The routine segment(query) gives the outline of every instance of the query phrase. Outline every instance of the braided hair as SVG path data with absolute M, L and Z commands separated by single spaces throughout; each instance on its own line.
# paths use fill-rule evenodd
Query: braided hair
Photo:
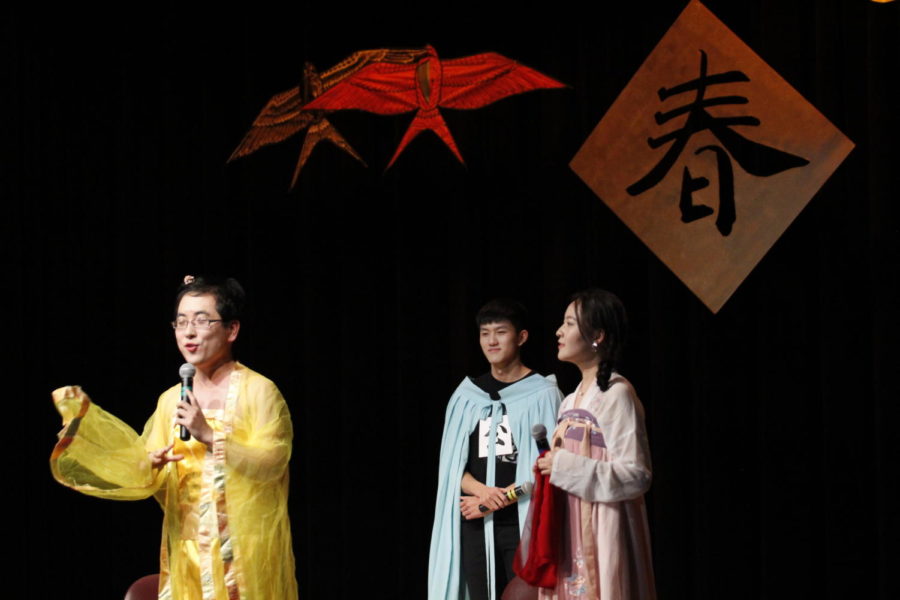
M 600 359 L 597 374 L 597 384 L 601 391 L 607 392 L 612 371 L 620 364 L 627 333 L 627 316 L 623 305 L 617 296 L 610 292 L 597 288 L 592 288 L 573 295 L 571 300 L 575 305 L 578 328 L 584 340 L 595 349 Z M 598 344 L 594 345 L 596 339 L 602 332 L 603 340 Z

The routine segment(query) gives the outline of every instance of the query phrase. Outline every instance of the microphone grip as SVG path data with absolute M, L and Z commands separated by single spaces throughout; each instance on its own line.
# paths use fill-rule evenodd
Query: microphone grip
M 187 390 L 192 390 L 192 377 L 182 378 L 181 397 L 181 401 L 190 404 L 190 399 L 187 394 Z M 189 430 L 183 425 L 179 425 L 179 437 L 181 441 L 189 441 L 191 437 Z
M 510 502 L 517 502 L 522 497 L 526 496 L 531 493 L 531 486 L 527 483 L 526 483 L 507 490 L 505 494 L 507 498 Z M 483 505 L 479 504 L 479 508 L 480 512 L 485 513 L 491 512 L 491 509 Z
M 546 437 L 542 437 L 544 438 L 536 439 L 535 441 L 539 454 L 542 454 L 550 450 L 550 446 L 548 441 Z

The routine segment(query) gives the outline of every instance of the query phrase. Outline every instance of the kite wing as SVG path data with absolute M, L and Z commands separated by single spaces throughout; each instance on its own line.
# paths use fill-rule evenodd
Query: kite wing
M 327 90 L 356 73 L 366 66 L 376 63 L 403 64 L 415 64 L 427 51 L 422 48 L 414 49 L 378 49 L 355 52 L 340 62 L 320 74 L 323 90 Z
M 304 107 L 305 110 L 323 110 L 330 111 L 348 109 L 355 109 L 382 115 L 400 114 L 414 110 L 418 107 L 416 92 L 416 64 L 401 64 L 382 62 L 367 65 L 333 86 Z
M 477 109 L 509 96 L 538 89 L 561 88 L 565 85 L 537 71 L 496 53 L 484 53 L 466 57 L 442 61 L 443 74 L 440 106 L 455 109 Z
M 300 86 L 291 89 L 273 96 L 255 119 L 250 129 L 229 158 L 228 162 L 247 155 L 266 145 L 282 141 L 300 131 L 321 116 L 303 111 L 303 97 Z

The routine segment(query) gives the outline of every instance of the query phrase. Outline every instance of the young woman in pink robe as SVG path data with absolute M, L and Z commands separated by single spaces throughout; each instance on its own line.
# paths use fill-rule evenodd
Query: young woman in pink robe
M 550 478 L 551 484 L 567 492 L 566 511 L 556 589 L 541 589 L 539 597 L 546 600 L 648 600 L 656 598 L 651 558 L 649 533 L 643 496 L 651 482 L 650 456 L 644 421 L 643 408 L 631 384 L 614 370 L 620 358 L 627 327 L 625 310 L 617 296 L 603 290 L 593 289 L 575 295 L 567 308 L 562 326 L 558 329 L 558 358 L 579 367 L 583 378 L 575 392 L 569 395 L 560 407 L 558 425 L 553 437 L 552 450 L 537 461 L 537 467 Z

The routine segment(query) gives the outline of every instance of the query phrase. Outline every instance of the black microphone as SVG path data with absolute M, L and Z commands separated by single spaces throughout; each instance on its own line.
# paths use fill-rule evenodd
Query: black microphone
M 550 450 L 550 446 L 547 440 L 547 428 L 542 424 L 535 424 L 532 428 L 532 434 L 539 452 L 542 453 Z
M 515 502 L 523 497 L 531 494 L 533 487 L 533 483 L 529 481 L 505 491 L 505 494 L 508 500 Z M 479 507 L 480 512 L 484 513 L 491 512 L 491 509 L 485 506 L 480 504 Z
M 190 399 L 187 394 L 187 391 L 192 391 L 193 382 L 193 378 L 196 372 L 196 368 L 191 363 L 184 363 L 179 369 L 179 375 L 182 381 L 181 394 L 181 400 L 190 404 Z M 189 431 L 184 425 L 180 425 L 180 429 L 179 436 L 182 441 L 188 441 L 191 436 Z

